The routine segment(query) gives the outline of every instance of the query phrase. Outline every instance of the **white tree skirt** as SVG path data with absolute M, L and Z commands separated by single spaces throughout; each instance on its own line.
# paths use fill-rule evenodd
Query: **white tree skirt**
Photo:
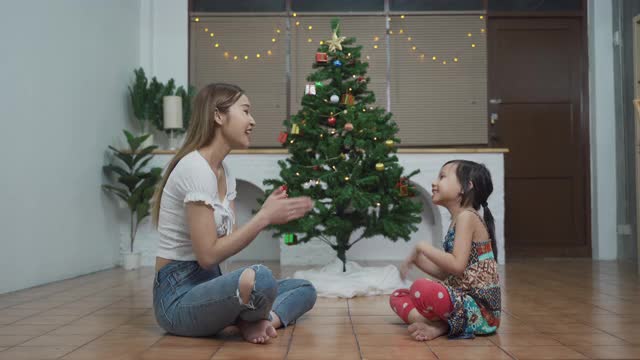
M 382 267 L 363 267 L 355 262 L 349 261 L 346 264 L 346 272 L 342 272 L 343 268 L 342 262 L 336 258 L 333 262 L 319 269 L 306 270 L 294 272 L 294 278 L 309 280 L 316 288 L 318 296 L 325 297 L 334 297 L 351 298 L 357 296 L 368 296 L 388 294 L 399 288 L 408 288 L 411 284 L 410 282 L 401 280 L 399 271 L 395 266 L 389 265 Z

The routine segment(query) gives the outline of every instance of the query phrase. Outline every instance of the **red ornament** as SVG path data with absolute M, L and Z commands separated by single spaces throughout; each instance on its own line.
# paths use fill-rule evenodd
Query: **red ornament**
M 332 116 L 328 118 L 327 122 L 329 126 L 335 126 L 336 124 L 336 118 Z
M 352 131 L 354 127 L 352 123 L 346 123 L 344 127 L 345 130 L 348 131 Z
M 357 82 L 360 83 L 364 83 L 366 82 L 366 78 L 365 78 L 361 76 L 360 75 L 357 79 Z
M 316 54 L 316 62 L 320 64 L 327 64 L 328 62 L 328 55 L 327 53 L 319 52 L 317 53 Z
M 314 171 L 319 171 L 320 167 L 318 165 L 314 165 L 313 168 Z
M 282 144 L 286 143 L 288 135 L 288 133 L 284 132 L 280 132 L 280 133 L 278 137 L 278 141 Z
M 285 183 L 284 185 L 283 185 L 280 187 L 282 191 L 287 191 L 288 187 Z

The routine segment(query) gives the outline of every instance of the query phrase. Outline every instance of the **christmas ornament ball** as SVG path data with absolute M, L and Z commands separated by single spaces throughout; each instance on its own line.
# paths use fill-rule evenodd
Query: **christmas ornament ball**
M 330 98 L 330 102 L 336 104 L 334 103 L 338 103 L 340 99 L 339 100 L 339 96 L 334 94 Z

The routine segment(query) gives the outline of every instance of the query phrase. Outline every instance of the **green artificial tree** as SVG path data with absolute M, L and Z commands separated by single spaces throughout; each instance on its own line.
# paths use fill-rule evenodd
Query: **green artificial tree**
M 283 122 L 288 131 L 280 133 L 279 140 L 288 149 L 289 158 L 279 162 L 281 179 L 264 180 L 269 187 L 267 194 L 277 187 L 286 185 L 289 196 L 310 196 L 315 202 L 314 210 L 301 219 L 282 225 L 274 226 L 277 236 L 284 236 L 286 244 L 292 245 L 316 239 L 322 240 L 335 250 L 346 272 L 347 251 L 357 242 L 380 234 L 393 241 L 400 239 L 408 240 L 420 221 L 421 203 L 412 200 L 414 189 L 409 180 L 417 170 L 404 177 L 396 155 L 398 126 L 391 119 L 392 115 L 381 108 L 375 106 L 375 94 L 366 88 L 370 79 L 365 75 L 369 64 L 360 60 L 362 46 L 355 46 L 355 39 L 340 36 L 339 20 L 335 19 L 331 22 L 332 38 L 319 47 L 313 67 L 316 71 L 308 76 L 300 111 Z

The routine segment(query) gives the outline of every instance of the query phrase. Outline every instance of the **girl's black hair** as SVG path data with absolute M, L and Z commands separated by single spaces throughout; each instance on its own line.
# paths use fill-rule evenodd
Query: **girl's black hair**
M 488 207 L 487 201 L 493 190 L 493 186 L 490 173 L 486 166 L 472 161 L 464 160 L 453 160 L 448 162 L 444 165 L 453 164 L 457 165 L 456 174 L 462 188 L 461 206 L 470 206 L 476 210 L 483 208 L 483 217 L 488 230 L 494 255 L 497 261 L 497 248 L 495 234 L 495 224 L 494 219 Z

